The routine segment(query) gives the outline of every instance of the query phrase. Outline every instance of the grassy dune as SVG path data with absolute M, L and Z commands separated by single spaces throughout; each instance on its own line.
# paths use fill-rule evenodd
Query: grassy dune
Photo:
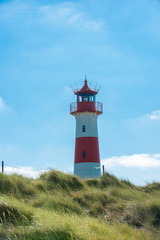
M 80 240 L 137 240 L 137 239 L 156 240 L 160 240 L 160 183 L 153 183 L 143 187 L 138 187 L 125 180 L 119 180 L 115 177 L 107 173 L 99 179 L 88 180 L 84 181 L 73 175 L 67 174 L 57 171 L 51 171 L 42 175 L 39 179 L 34 180 L 15 175 L 9 176 L 0 173 L 0 240 Z

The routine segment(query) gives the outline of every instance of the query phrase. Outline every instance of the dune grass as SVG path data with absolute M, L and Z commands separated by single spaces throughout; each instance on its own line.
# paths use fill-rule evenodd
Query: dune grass
M 99 179 L 82 180 L 75 176 L 70 174 L 65 174 L 59 171 L 50 170 L 52 171 L 41 175 L 40 178 L 35 180 L 16 175 L 8 176 L 0 173 L 0 239 L 5 240 L 51 240 L 104 240 L 121 239 L 125 240 L 139 239 L 156 240 L 160 239 L 160 192 L 159 183 L 149 184 L 143 187 L 138 187 L 126 180 L 119 180 L 114 176 L 107 173 Z

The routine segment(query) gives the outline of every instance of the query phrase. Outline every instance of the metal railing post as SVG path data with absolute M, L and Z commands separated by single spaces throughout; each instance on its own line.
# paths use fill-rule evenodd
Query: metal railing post
M 102 166 L 103 174 L 103 176 L 105 172 L 104 165 Z
M 4 161 L 2 161 L 2 173 L 4 173 Z

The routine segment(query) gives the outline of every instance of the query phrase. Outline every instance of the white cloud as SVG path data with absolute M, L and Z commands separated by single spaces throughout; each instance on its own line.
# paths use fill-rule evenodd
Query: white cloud
M 35 179 L 39 177 L 42 174 L 48 171 L 49 170 L 39 170 L 37 171 L 35 170 L 31 167 L 16 167 L 6 166 L 4 170 L 5 174 L 11 175 L 12 174 L 16 174 L 21 175 L 26 177 Z
M 36 4 L 35 2 L 28 2 L 16 0 L 12 2 L 5 2 L 0 4 L 0 21 L 11 22 L 18 22 L 18 25 L 21 21 L 24 25 L 25 21 L 28 25 L 28 21 L 40 24 L 45 24 L 48 28 L 48 26 L 53 27 L 71 27 L 75 29 L 84 30 L 82 29 L 95 31 L 99 30 L 103 27 L 104 23 L 103 21 L 98 19 L 94 19 L 88 15 L 87 11 L 84 10 L 83 5 L 77 3 L 71 2 L 67 2 L 56 4 L 50 4 L 40 5 L 40 3 Z
M 153 111 L 151 114 L 147 114 L 146 117 L 151 120 L 160 120 L 160 110 L 156 110 L 158 111 Z
M 10 175 L 15 174 L 20 175 L 25 177 L 30 178 L 36 179 L 40 177 L 41 174 L 49 172 L 52 169 L 46 170 L 36 170 L 33 168 L 29 166 L 27 167 L 20 166 L 16 167 L 9 166 L 5 166 L 4 171 L 5 174 Z M 72 172 L 67 171 L 63 171 L 63 172 L 68 174 Z M 60 169 L 55 169 L 53 170 L 62 171 L 61 169 Z
M 42 18 L 41 21 L 50 23 L 52 25 L 56 24 L 64 26 L 71 26 L 75 28 L 81 29 L 94 30 L 96 31 L 101 29 L 103 25 L 103 21 L 99 20 L 94 20 L 89 18 L 84 12 L 79 9 L 78 4 L 72 3 L 70 2 L 66 3 L 68 2 L 64 3 L 63 3 L 55 5 L 47 5 L 41 6 L 39 7 L 39 11 L 41 15 Z
M 110 158 L 102 159 L 102 164 L 105 165 L 106 168 L 111 169 L 115 167 L 121 166 L 124 167 L 134 167 L 143 168 L 156 167 L 160 167 L 160 154 L 152 154 L 154 155 L 146 154 L 135 154 L 128 156 L 126 155 L 118 157 L 119 156 L 114 156 Z
M 66 161 L 63 160 L 66 159 L 71 159 L 70 162 L 72 163 L 72 154 L 73 150 L 71 145 L 59 145 L 58 142 L 58 138 L 57 141 L 57 145 L 52 143 L 51 144 L 39 146 L 38 149 L 35 145 L 34 150 L 30 149 L 30 150 L 19 145 L 5 144 L 0 144 L 0 155 L 5 164 L 5 173 L 10 174 L 12 173 L 21 174 L 28 177 L 32 177 L 34 178 L 38 176 L 45 171 L 49 169 L 53 169 L 63 171 L 67 169 L 70 165 L 71 164 Z M 56 136 L 57 136 L 57 132 L 53 129 L 51 125 L 47 126 L 45 126 L 41 133 L 43 135 L 43 131 L 47 132 L 51 132 Z M 33 166 L 39 170 L 34 170 Z M 19 131 L 20 130 L 16 130 L 17 135 Z M 33 138 L 33 134 L 30 138 L 30 139 Z M 28 167 L 22 167 L 24 166 L 30 166 Z M 36 135 L 36 137 L 38 136 L 40 135 Z M 27 133 L 22 132 L 25 134 Z

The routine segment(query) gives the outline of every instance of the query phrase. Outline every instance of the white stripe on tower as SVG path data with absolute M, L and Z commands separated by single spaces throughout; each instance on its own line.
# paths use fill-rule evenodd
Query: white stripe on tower
M 76 120 L 76 138 L 81 137 L 98 137 L 97 124 L 97 117 L 96 113 L 87 112 L 85 113 L 77 113 Z

